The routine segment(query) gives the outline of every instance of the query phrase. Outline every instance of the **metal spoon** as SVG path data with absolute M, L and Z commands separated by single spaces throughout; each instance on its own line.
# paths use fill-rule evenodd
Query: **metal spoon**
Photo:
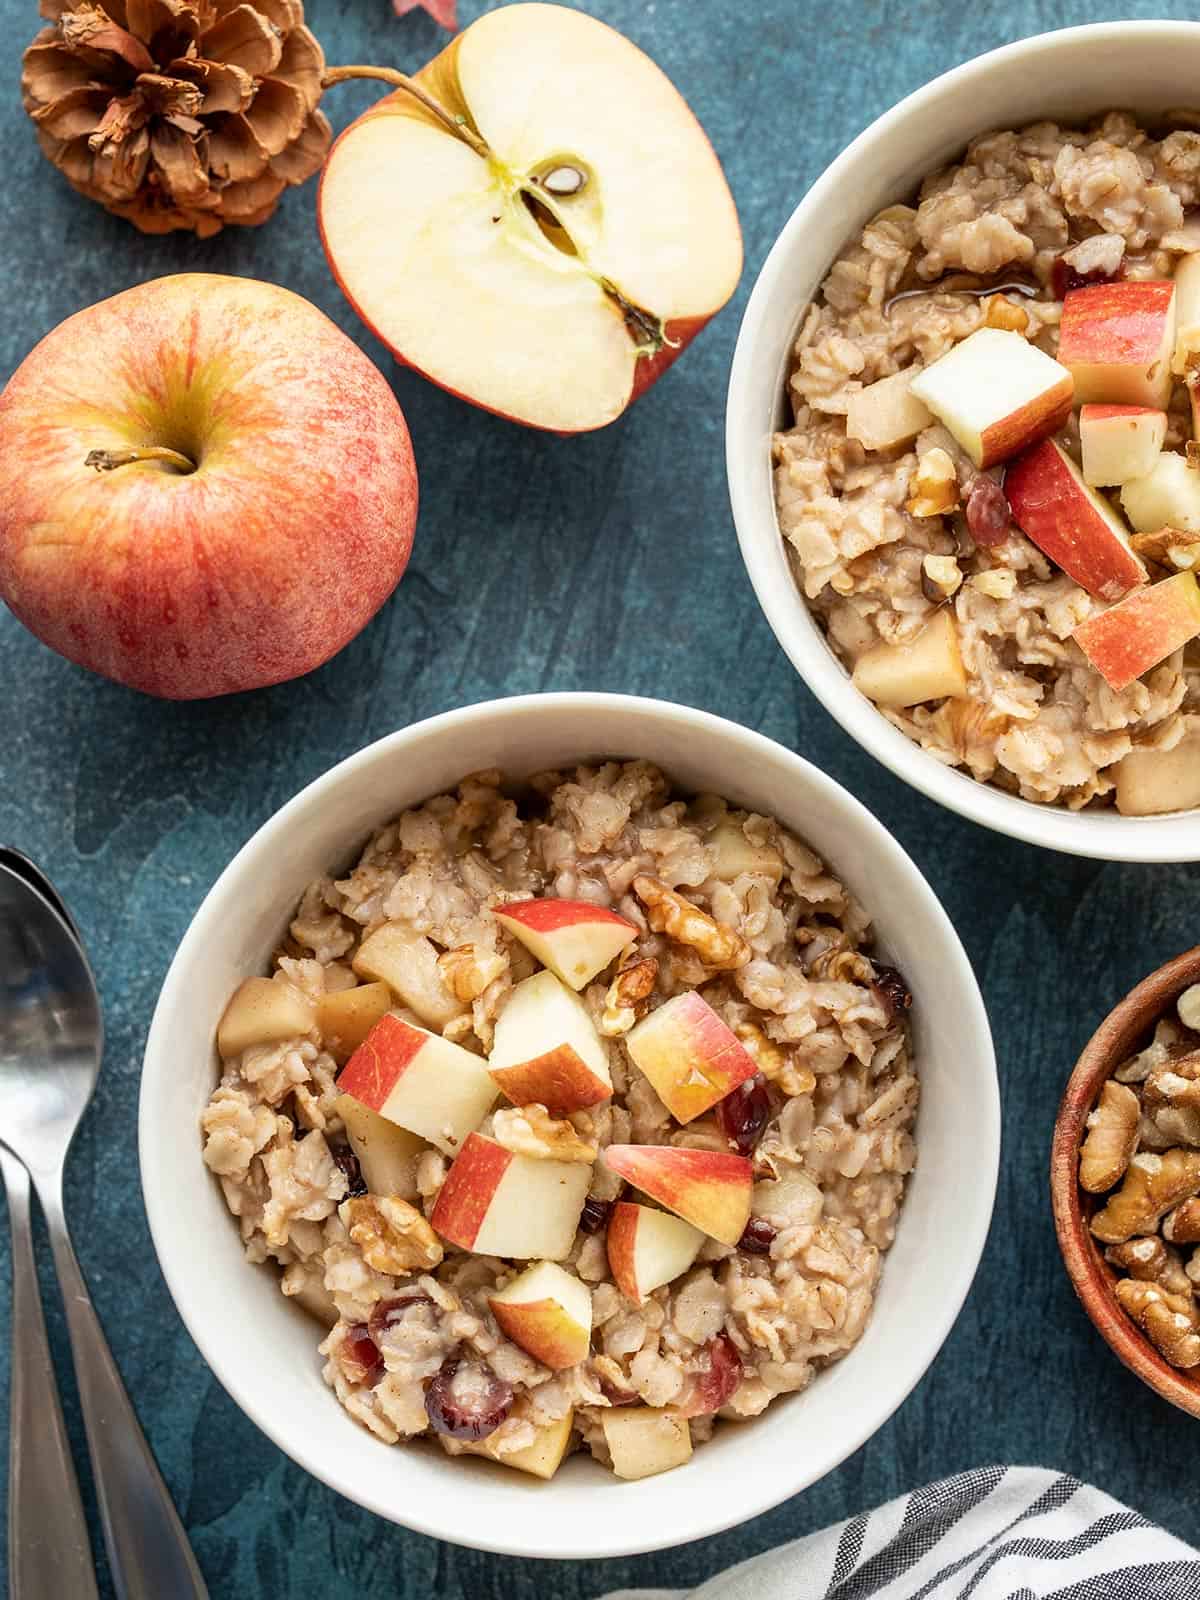
M 0 862 L 0 1128 L 5 1143 L 29 1170 L 45 1215 L 65 1309 L 103 1531 L 115 1587 L 122 1600 L 207 1600 L 207 1590 L 105 1340 L 70 1242 L 63 1206 L 63 1167 L 72 1138 L 91 1097 L 100 1067 L 103 1032 L 99 998 L 82 946 L 52 905 L 57 893 L 23 857 L 25 872 Z M 53 1500 L 46 1500 L 41 1515 L 53 1517 Z

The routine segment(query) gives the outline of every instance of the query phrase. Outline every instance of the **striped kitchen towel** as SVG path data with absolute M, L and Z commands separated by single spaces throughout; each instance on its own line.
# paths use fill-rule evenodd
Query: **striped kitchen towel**
M 703 1583 L 687 1600 L 980 1600 L 1200 1600 L 1200 1553 L 1095 1488 L 1066 1475 L 1039 1469 L 997 1466 L 964 1472 L 892 1501 L 881 1508 L 752 1559 Z M 680 1590 L 625 1590 L 606 1600 L 686 1600 Z

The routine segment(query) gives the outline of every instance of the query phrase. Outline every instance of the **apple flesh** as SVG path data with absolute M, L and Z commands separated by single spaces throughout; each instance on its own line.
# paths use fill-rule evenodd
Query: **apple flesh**
M 496 1087 L 481 1060 L 453 1042 L 388 1013 L 377 1023 L 361 1046 L 354 1053 L 338 1077 L 338 1088 L 381 1116 L 420 1136 L 448 1155 L 458 1151 L 496 1101 Z
M 1187 375 L 1194 365 L 1192 358 L 1200 353 L 1200 252 L 1183 256 L 1175 269 L 1176 301 L 1176 331 L 1172 365 L 1173 374 L 1181 377 Z
M 724 1243 L 736 1246 L 749 1220 L 753 1183 L 753 1167 L 749 1159 L 728 1153 L 671 1146 L 611 1145 L 604 1152 L 604 1159 L 611 1170 L 694 1227 Z
M 1013 462 L 1006 473 L 1004 488 L 1014 517 L 1023 532 L 1047 557 L 1090 594 L 1112 601 L 1148 580 L 1146 567 L 1130 546 L 1128 533 L 1117 513 L 1084 481 L 1079 468 L 1054 440 L 1045 440 Z
M 1076 401 L 1118 403 L 1166 410 L 1172 386 L 1171 362 L 1175 347 L 1176 289 L 1171 281 L 1126 279 L 1072 289 L 1064 296 L 1057 358 L 1074 376 Z
M 353 971 L 360 976 L 386 984 L 402 1003 L 431 1028 L 442 1029 L 468 1009 L 446 985 L 437 961 L 437 952 L 431 941 L 400 922 L 385 922 L 365 938 L 352 960 Z
M 686 1463 L 693 1453 L 688 1420 L 669 1411 L 645 1407 L 629 1407 L 605 1411 L 601 1415 L 601 1423 L 610 1454 L 614 1475 L 625 1480 L 636 1480 L 673 1469 Z
M 543 1160 L 514 1154 L 493 1140 L 471 1132 L 446 1177 L 431 1218 L 432 1226 L 445 1240 L 465 1250 L 512 1259 L 562 1261 L 570 1253 L 592 1176 L 591 1165 Z
M 558 6 L 515 3 L 482 15 L 416 76 L 417 87 L 442 107 L 450 126 L 404 90 L 386 97 L 340 136 L 326 163 L 317 204 L 322 239 L 334 276 L 360 316 L 398 358 L 464 399 L 525 424 L 568 434 L 609 424 L 651 384 L 734 292 L 742 266 L 741 236 L 732 196 L 705 134 L 672 83 L 632 42 L 584 13 Z
M 0 597 L 37 637 L 73 662 L 152 695 L 173 699 L 206 698 L 292 679 L 327 661 L 363 628 L 395 588 L 408 560 L 416 514 L 416 473 L 405 421 L 387 382 L 360 349 L 314 306 L 284 288 L 243 278 L 188 273 L 147 282 L 75 314 L 45 337 L 21 365 L 0 396 Z M 166 452 L 97 471 L 88 458 L 114 463 L 155 448 Z
M 632 1029 L 625 1041 L 627 1050 L 671 1114 L 679 1123 L 688 1123 L 706 1111 L 758 1071 L 756 1063 L 736 1037 L 697 990 L 692 990 L 668 1000 Z
M 1140 406 L 1085 404 L 1080 411 L 1080 430 L 1083 480 L 1090 487 L 1117 486 L 1149 474 L 1162 448 L 1166 434 L 1167 418 L 1164 412 Z
M 849 399 L 846 416 L 846 435 L 871 451 L 890 450 L 909 443 L 933 422 L 933 415 L 927 406 L 910 391 L 919 369 L 910 368 L 881 379 L 852 394 Z
M 1177 650 L 1200 635 L 1200 585 L 1192 572 L 1182 572 L 1128 595 L 1123 601 L 1081 623 L 1074 631 L 1073 637 L 1110 687 L 1119 692 Z
M 1062 426 L 1070 415 L 1074 387 L 1070 371 L 1014 331 L 981 327 L 925 369 L 912 381 L 911 392 L 938 418 L 981 470 L 1008 458 Z
M 1162 452 L 1145 476 L 1125 484 L 1121 492 L 1121 504 L 1136 533 L 1154 533 L 1166 526 L 1191 532 L 1200 532 L 1200 471 L 1190 466 L 1184 456 L 1174 452 Z
M 588 1357 L 592 1324 L 592 1293 L 585 1283 L 552 1261 L 543 1261 L 527 1269 L 505 1287 L 489 1297 L 489 1306 L 503 1334 L 552 1371 L 573 1367 Z
M 1144 816 L 1200 808 L 1200 726 L 1196 726 L 1170 751 L 1134 749 L 1116 765 L 1116 807 L 1123 815 Z
M 739 822 L 726 820 L 718 824 L 706 838 L 705 843 L 716 851 L 712 876 L 729 883 L 746 874 L 766 877 L 777 883 L 782 879 L 785 869 L 784 858 L 774 846 L 756 843 L 748 837 L 743 826 Z
M 674 1215 L 632 1202 L 620 1201 L 614 1207 L 609 1219 L 606 1238 L 607 1254 L 613 1278 L 621 1292 L 635 1304 L 640 1304 L 652 1290 L 675 1280 L 693 1264 L 706 1237 L 701 1230 Z
M 564 983 L 578 992 L 608 965 L 637 937 L 638 927 L 608 909 L 580 901 L 548 898 L 508 903 L 493 910 L 496 920 L 519 940 L 540 963 Z
M 464 1442 L 461 1446 L 463 1453 L 483 1456 L 501 1465 L 546 1480 L 553 1478 L 566 1455 L 572 1435 L 574 1412 L 571 1408 L 558 1421 L 537 1429 L 533 1442 L 519 1450 L 503 1452 L 498 1448 L 492 1436 L 478 1442 Z
M 598 1104 L 612 1096 L 612 1085 L 605 1048 L 582 1001 L 551 972 L 544 971 L 516 985 L 496 1020 L 493 1047 L 487 1066 L 493 1080 L 514 1105 L 541 1104 L 555 1117 Z
M 324 1046 L 339 1064 L 343 1064 L 364 1041 L 374 1026 L 393 1006 L 392 992 L 386 983 L 372 982 L 326 993 L 318 1003 L 316 1017 Z
M 417 1199 L 416 1165 L 420 1155 L 429 1147 L 423 1139 L 372 1110 L 346 1092 L 335 1100 L 334 1109 L 342 1119 L 348 1139 L 370 1193 L 379 1196 L 396 1196 L 409 1201 Z
M 897 709 L 947 697 L 962 697 L 967 693 L 968 681 L 962 658 L 954 615 L 949 608 L 941 608 L 912 641 L 898 644 L 880 643 L 864 653 L 855 664 L 852 680 L 856 687 L 877 705 Z
M 309 997 L 291 983 L 281 978 L 252 977 L 243 981 L 230 999 L 218 1025 L 217 1042 L 220 1055 L 228 1060 L 250 1048 L 283 1042 L 307 1035 L 316 1023 L 316 1009 Z

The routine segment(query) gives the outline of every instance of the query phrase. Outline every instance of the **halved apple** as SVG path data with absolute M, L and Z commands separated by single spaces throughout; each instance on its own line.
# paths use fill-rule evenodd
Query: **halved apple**
M 518 939 L 541 964 L 576 991 L 581 990 L 638 936 L 637 926 L 608 909 L 586 902 L 567 899 L 544 898 L 510 902 L 493 909 L 496 920 Z
M 1121 505 L 1137 533 L 1153 533 L 1167 526 L 1191 532 L 1200 532 L 1200 471 L 1192 467 L 1183 455 L 1166 450 L 1158 456 L 1146 476 L 1124 484 L 1121 491 Z
M 437 1146 L 443 1153 L 454 1155 L 496 1101 L 496 1086 L 482 1060 L 457 1044 L 388 1013 L 376 1025 L 339 1074 L 338 1087 L 371 1110 Z
M 582 1001 L 551 972 L 542 971 L 516 985 L 496 1021 L 488 1069 L 499 1088 L 515 1105 L 541 1104 L 555 1117 L 598 1104 L 611 1096 L 612 1086 L 605 1048 Z
M 317 1010 L 310 998 L 290 982 L 282 978 L 251 977 L 242 982 L 231 998 L 218 1024 L 217 1043 L 221 1057 L 231 1058 L 252 1047 L 281 1042 L 306 1035 L 314 1025 Z
M 741 272 L 742 248 L 736 210 L 718 161 L 691 111 L 661 70 L 623 36 L 581 12 L 550 4 L 512 4 L 481 16 L 416 76 L 416 86 L 438 109 L 402 90 L 382 100 L 340 136 L 327 162 L 318 201 L 321 234 L 334 275 L 363 320 L 399 358 L 452 392 L 514 420 L 563 433 L 592 429 L 611 422 L 657 377 L 733 292 Z
M 1072 635 L 1111 688 L 1119 692 L 1174 652 L 1200 635 L 1200 585 L 1192 572 L 1183 572 L 1127 595 L 1121 602 L 1079 624 Z
M 1076 403 L 1099 402 L 1130 404 L 1165 410 L 1170 399 L 1176 319 L 1176 292 L 1174 283 L 1167 280 L 1125 279 L 1108 283 L 1089 285 L 1069 291 L 1064 297 L 1057 359 L 1074 377 Z
M 1162 448 L 1166 435 L 1167 418 L 1164 412 L 1141 406 L 1086 404 L 1080 410 L 1080 431 L 1083 480 L 1089 487 L 1117 486 L 1150 473 Z
M 1070 414 L 1074 387 L 1070 371 L 1014 331 L 981 327 L 926 368 L 911 383 L 911 393 L 939 419 L 981 470 L 1006 459 L 1062 426 Z
M 348 1093 L 342 1093 L 335 1101 L 334 1108 L 343 1121 L 348 1138 L 370 1193 L 381 1196 L 396 1196 L 411 1201 L 417 1197 L 416 1166 L 419 1155 L 429 1147 L 422 1138 L 375 1112 Z
M 633 1028 L 624 1041 L 628 1052 L 674 1118 L 681 1123 L 693 1121 L 758 1071 L 756 1063 L 733 1033 L 698 991 L 691 990 L 669 999 Z
M 432 1226 L 447 1241 L 474 1253 L 526 1260 L 560 1261 L 569 1255 L 592 1177 L 591 1165 L 538 1159 L 518 1155 L 478 1133 L 470 1133 L 447 1175 L 431 1217 Z
M 607 1255 L 613 1278 L 621 1292 L 637 1305 L 653 1290 L 676 1279 L 693 1264 L 704 1241 L 704 1234 L 697 1228 L 677 1216 L 632 1202 L 620 1201 L 614 1207 L 609 1219 L 606 1238 Z
M 1078 467 L 1054 440 L 1047 439 L 1029 450 L 1010 465 L 1003 484 L 1015 519 L 1026 536 L 1076 583 L 1101 599 L 1114 600 L 1148 579 L 1145 566 L 1130 546 L 1128 533 L 1119 516 L 1100 495 L 1086 484 Z
M 489 1306 L 503 1334 L 552 1371 L 568 1368 L 586 1359 L 589 1351 L 592 1325 L 592 1293 L 584 1282 L 552 1261 L 543 1261 L 525 1270 L 502 1289 L 488 1297 Z
M 754 1170 L 749 1159 L 724 1152 L 673 1146 L 611 1145 L 602 1153 L 610 1169 L 684 1220 L 721 1242 L 736 1245 L 749 1221 Z

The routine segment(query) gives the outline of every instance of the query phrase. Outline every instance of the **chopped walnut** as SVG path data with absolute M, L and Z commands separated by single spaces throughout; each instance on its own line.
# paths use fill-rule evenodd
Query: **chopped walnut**
M 1110 1080 L 1104 1084 L 1098 1103 L 1087 1119 L 1088 1132 L 1080 1151 L 1079 1181 L 1082 1187 L 1092 1193 L 1101 1193 L 1113 1187 L 1121 1180 L 1137 1147 L 1140 1107 L 1137 1095 L 1127 1087 Z
M 378 1272 L 394 1276 L 430 1270 L 440 1264 L 444 1255 L 443 1246 L 421 1212 L 407 1202 L 397 1197 L 367 1195 L 347 1200 L 339 1208 L 339 1215 L 353 1242 L 358 1246 L 367 1265 Z
M 494 951 L 478 950 L 474 945 L 468 944 L 444 951 L 437 957 L 437 965 L 446 984 L 458 1000 L 468 1004 L 477 998 L 498 977 L 506 970 L 506 959 Z
M 1172 1059 L 1150 1073 L 1143 1084 L 1143 1096 L 1148 1107 L 1167 1106 L 1174 1108 L 1200 1109 L 1200 1051 L 1194 1051 L 1185 1056 Z
M 1193 1198 L 1185 1201 L 1165 1217 L 1162 1228 L 1163 1236 L 1167 1241 L 1176 1244 L 1191 1244 L 1200 1243 L 1200 1199 Z
M 810 977 L 819 981 L 847 982 L 874 985 L 876 977 L 874 966 L 868 958 L 859 951 L 843 943 L 831 946 L 814 958 L 809 969 Z
M 514 1153 L 538 1159 L 590 1165 L 597 1157 L 597 1147 L 583 1140 L 570 1121 L 551 1118 L 545 1106 L 536 1103 L 521 1107 L 502 1108 L 493 1115 L 493 1136 L 497 1143 Z
M 924 556 L 922 565 L 921 588 L 926 597 L 935 604 L 939 604 L 953 596 L 962 585 L 963 574 L 954 556 L 931 555 Z
M 1108 1248 L 1105 1252 L 1105 1259 L 1135 1279 L 1155 1283 L 1169 1293 L 1191 1296 L 1192 1286 L 1177 1252 L 1168 1248 L 1160 1237 L 1152 1235 L 1131 1240 Z
M 694 950 L 706 968 L 711 971 L 739 969 L 751 960 L 751 950 L 746 941 L 732 928 L 719 922 L 657 879 L 647 875 L 640 875 L 633 880 L 633 889 L 646 908 L 647 919 L 651 928 Z
M 945 450 L 935 446 L 922 456 L 910 482 L 912 493 L 906 505 L 909 514 L 917 518 L 927 518 L 943 515 L 953 510 L 959 504 L 959 491 L 957 471 L 953 460 Z
M 1090 1231 L 1104 1243 L 1121 1243 L 1134 1236 L 1154 1232 L 1165 1214 L 1200 1191 L 1200 1152 L 1175 1148 L 1161 1154 L 1141 1153 L 1131 1158 L 1122 1186 L 1092 1218 Z
M 1191 570 L 1200 567 L 1200 533 L 1165 526 L 1157 531 L 1132 535 L 1130 541 L 1132 548 L 1139 554 L 1163 566 L 1171 566 L 1178 570 Z M 1189 450 L 1196 441 L 1188 441 Z
M 1179 997 L 1176 1007 L 1179 1018 L 1185 1027 L 1193 1031 L 1200 1032 L 1200 983 L 1189 986 Z
M 992 294 L 982 301 L 985 313 L 983 326 L 1026 334 L 1029 326 L 1029 317 L 1025 309 L 1002 294 Z
M 646 1011 L 648 999 L 653 992 L 659 968 L 657 960 L 651 956 L 628 963 L 619 970 L 608 989 L 600 1022 L 600 1032 L 607 1037 L 618 1037 L 628 1032 Z
M 1125 1277 L 1117 1282 L 1115 1292 L 1118 1302 L 1167 1360 L 1177 1368 L 1190 1368 L 1200 1364 L 1200 1335 L 1194 1303 L 1189 1299 L 1169 1293 L 1156 1284 Z
M 816 1085 L 816 1076 L 809 1068 L 796 1066 L 792 1052 L 777 1045 L 754 1023 L 741 1022 L 733 1030 L 755 1062 L 760 1072 L 784 1094 L 793 1097 L 811 1093 Z
M 973 588 L 990 598 L 998 600 L 1012 599 L 1017 589 L 1017 575 L 1009 569 L 1000 567 L 984 570 L 974 575 L 968 580 Z

